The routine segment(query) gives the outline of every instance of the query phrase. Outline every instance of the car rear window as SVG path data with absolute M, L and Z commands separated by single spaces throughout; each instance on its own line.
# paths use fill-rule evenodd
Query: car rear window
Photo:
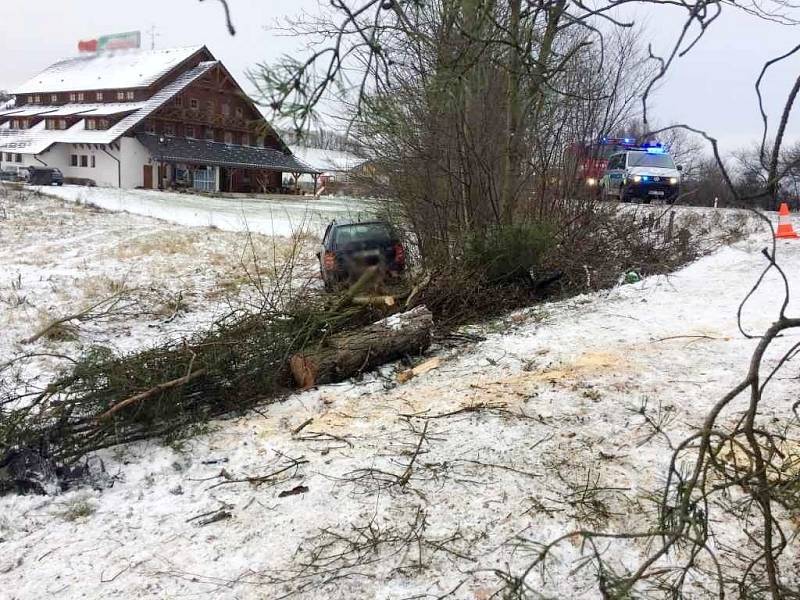
M 646 152 L 633 152 L 628 154 L 628 167 L 646 167 L 675 168 L 674 162 L 670 156 L 666 154 L 654 154 Z
M 356 242 L 371 241 L 387 242 L 391 241 L 391 233 L 388 225 L 381 223 L 366 223 L 362 224 L 356 224 L 337 227 L 335 237 L 336 244 L 344 244 Z

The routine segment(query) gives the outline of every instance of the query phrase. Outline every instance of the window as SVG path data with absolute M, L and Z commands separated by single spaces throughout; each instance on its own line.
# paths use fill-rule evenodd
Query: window
M 227 130 L 224 134 L 224 138 L 225 144 L 232 145 L 233 143 L 233 133 L 231 132 L 227 132 Z
M 179 96 L 175 98 L 175 105 L 179 107 L 182 107 L 183 105 L 183 100 L 182 96 Z
M 656 167 L 674 169 L 675 167 L 673 160 L 668 154 L 652 154 L 648 152 L 630 152 L 628 155 L 628 167 Z
M 211 128 L 207 128 L 205 132 L 205 138 L 209 140 L 214 140 L 214 130 Z
M 77 94 L 77 98 L 78 102 L 83 102 L 84 100 L 84 94 L 85 93 L 81 92 Z
M 250 142 L 249 135 L 245 133 L 246 134 L 242 134 L 242 145 L 245 146 L 249 146 L 250 144 Z
M 96 166 L 96 159 L 95 155 L 91 155 L 91 168 L 95 168 Z
M 8 162 L 12 162 L 12 155 L 11 153 L 6 153 L 5 155 L 7 163 Z
M 58 124 L 58 128 L 63 130 L 67 128 L 67 123 L 66 119 L 60 119 Z
M 86 122 L 86 129 L 89 130 L 95 130 L 96 128 L 96 123 L 94 119 L 87 119 Z
M 125 98 L 125 93 L 122 91 L 117 91 L 116 96 L 117 100 L 124 100 Z
M 166 135 L 170 136 L 174 136 L 175 134 L 175 129 L 174 124 L 170 123 L 165 123 L 163 127 L 163 133 Z
M 76 102 L 77 97 L 76 93 L 71 93 L 70 92 L 69 97 L 70 102 Z
M 27 102 L 32 104 L 34 101 L 34 96 L 28 96 L 27 98 Z
M 221 107 L 222 114 L 225 116 L 229 116 L 230 114 L 230 107 L 227 103 L 223 103 Z
M 126 100 L 127 100 L 131 101 L 135 99 L 135 92 L 133 91 L 127 91 L 125 95 Z
M 153 122 L 151 121 L 146 121 L 145 124 L 145 132 L 147 133 L 154 134 L 155 132 L 155 126 Z
M 236 117 L 241 118 L 243 117 L 243 110 L 241 107 L 237 107 L 235 111 Z
M 16 154 L 15 157 L 15 162 L 17 163 L 21 163 L 22 161 L 22 155 L 20 154 Z
M 50 119 L 46 119 L 46 129 L 50 130 L 55 128 L 55 124 L 54 120 Z
M 199 100 L 195 98 L 191 98 L 190 101 L 190 108 L 196 111 L 199 107 Z
M 194 126 L 188 125 L 186 126 L 185 127 L 185 136 L 188 138 L 195 138 L 195 130 Z
M 214 191 L 216 187 L 215 170 L 210 167 L 195 170 L 193 173 L 193 187 L 198 190 L 205 191 Z
M 76 167 L 78 166 L 78 155 L 72 154 L 71 156 L 71 160 L 70 162 L 71 166 Z
M 86 155 L 81 155 L 80 158 L 80 166 L 83 167 L 88 167 L 88 156 Z
M 96 92 L 96 94 L 95 96 L 97 101 L 103 101 L 103 92 Z
M 52 104 L 58 103 L 58 95 L 56 94 L 51 94 L 50 99 Z
M 109 129 L 109 120 L 104 118 L 99 120 L 98 125 L 98 129 L 105 130 Z

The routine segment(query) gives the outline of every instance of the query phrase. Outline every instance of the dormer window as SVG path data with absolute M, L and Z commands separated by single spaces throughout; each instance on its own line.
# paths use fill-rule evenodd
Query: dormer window
M 103 92 L 96 92 L 96 100 L 99 101 L 103 101 Z
M 56 94 L 51 94 L 50 99 L 51 103 L 55 104 L 58 103 L 58 95 Z
M 34 103 L 39 104 L 41 103 L 41 96 L 39 95 L 35 95 L 34 99 Z
M 34 96 L 28 96 L 27 98 L 27 102 L 31 104 L 34 102 Z
M 84 93 L 82 92 L 80 92 L 77 94 L 77 98 L 78 102 L 83 102 L 84 100 Z
M 77 98 L 77 94 L 75 93 L 71 93 L 70 92 L 69 97 L 70 102 L 76 102 Z
M 86 129 L 89 130 L 95 130 L 96 128 L 96 121 L 93 119 L 87 119 L 86 122 Z
M 116 95 L 116 99 L 120 101 L 124 100 L 125 99 L 125 95 L 124 91 L 117 91 Z
M 126 100 L 133 101 L 135 98 L 135 92 L 133 91 L 127 91 L 125 96 L 126 98 Z
M 67 123 L 66 119 L 60 119 L 58 123 L 58 128 L 63 130 L 67 128 Z
M 105 118 L 101 119 L 99 119 L 98 124 L 98 129 L 105 130 L 109 129 L 109 124 L 110 124 L 109 120 Z

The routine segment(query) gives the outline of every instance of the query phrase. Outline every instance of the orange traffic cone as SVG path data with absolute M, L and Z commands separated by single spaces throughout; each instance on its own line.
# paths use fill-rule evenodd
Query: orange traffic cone
M 796 238 L 800 237 L 794 230 L 791 222 L 789 209 L 787 203 L 781 203 L 779 211 L 779 222 L 775 237 L 778 238 Z

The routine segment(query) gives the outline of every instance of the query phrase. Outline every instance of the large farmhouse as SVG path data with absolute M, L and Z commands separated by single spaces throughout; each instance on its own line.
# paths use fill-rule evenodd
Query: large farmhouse
M 281 186 L 283 172 L 298 178 L 301 173 L 316 176 L 315 169 L 297 160 L 222 64 L 204 46 L 163 50 L 126 50 L 83 55 L 58 62 L 13 91 L 16 101 L 0 111 L 0 168 L 41 166 L 58 167 L 65 177 L 120 188 L 156 188 L 189 187 L 206 191 L 242 192 L 275 191 Z

